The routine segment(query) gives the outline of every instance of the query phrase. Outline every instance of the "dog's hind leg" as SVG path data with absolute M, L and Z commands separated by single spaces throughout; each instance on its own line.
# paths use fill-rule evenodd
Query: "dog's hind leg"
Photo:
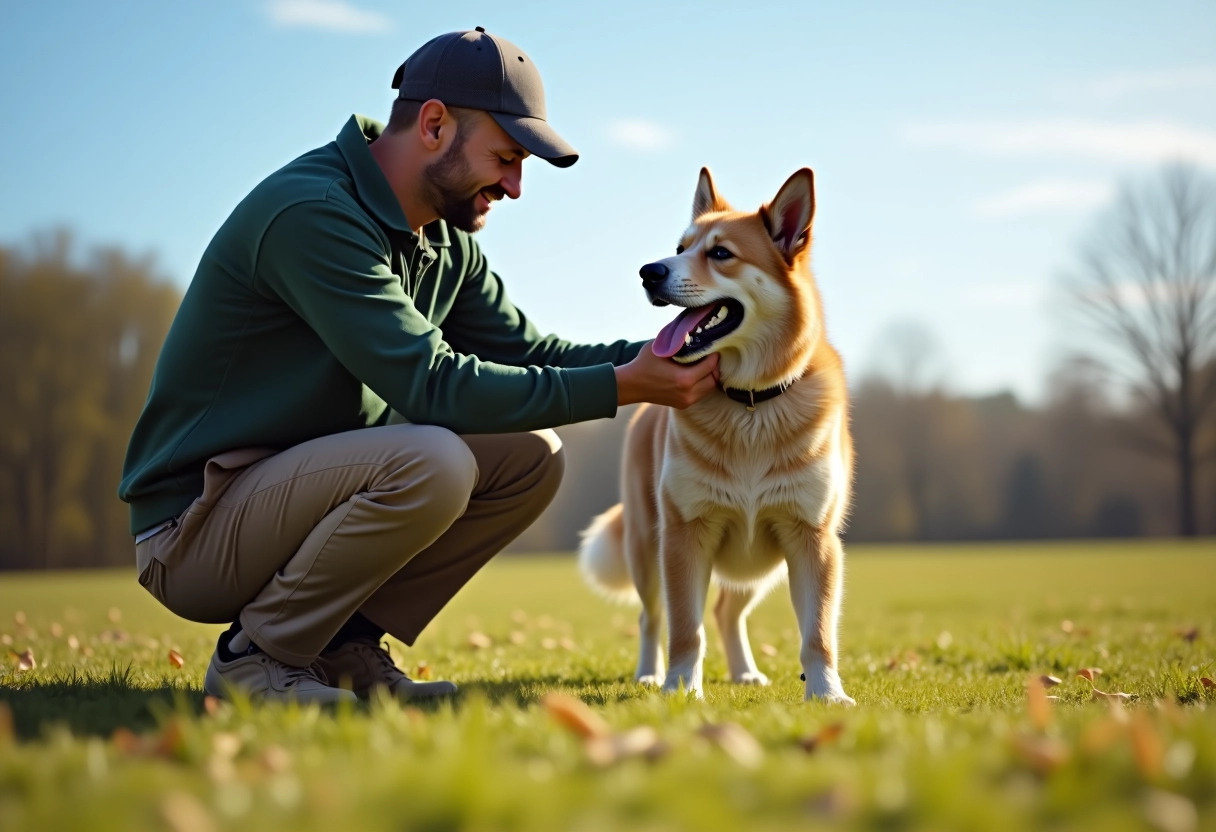
M 842 591 L 843 569 L 843 553 L 839 538 L 835 533 L 800 525 L 787 533 L 786 547 L 790 592 L 802 636 L 801 661 L 805 678 L 805 698 L 852 705 L 856 702 L 844 692 L 837 669 L 837 629 Z
M 732 682 L 756 685 L 769 685 L 769 680 L 757 667 L 750 647 L 747 629 L 747 617 L 764 594 L 761 587 L 753 585 L 745 588 L 722 588 L 714 609 L 715 616 L 723 643 Z

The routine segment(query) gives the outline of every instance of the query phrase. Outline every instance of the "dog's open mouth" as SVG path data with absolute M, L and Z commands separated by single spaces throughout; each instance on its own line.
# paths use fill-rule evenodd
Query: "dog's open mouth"
M 728 298 L 701 307 L 685 309 L 656 336 L 651 350 L 660 357 L 669 357 L 678 360 L 701 354 L 716 341 L 735 329 L 743 319 L 743 306 L 736 301 Z

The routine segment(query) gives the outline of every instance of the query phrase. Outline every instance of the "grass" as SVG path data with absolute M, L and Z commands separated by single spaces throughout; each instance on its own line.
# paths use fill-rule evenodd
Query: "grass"
M 865 829 L 1155 829 L 1178 832 L 1216 827 L 1216 698 L 1200 679 L 1216 676 L 1216 541 L 1178 542 L 851 548 L 841 641 L 841 676 L 859 706 L 848 711 L 802 701 L 796 624 L 784 589 L 766 600 L 752 618 L 752 641 L 771 688 L 741 688 L 724 683 L 725 664 L 711 625 L 705 702 L 665 698 L 630 682 L 637 644 L 633 609 L 608 605 L 583 586 L 570 558 L 501 558 L 480 574 L 409 651 L 394 643 L 401 665 L 412 672 L 422 664 L 463 689 L 455 702 L 407 709 L 385 701 L 338 711 L 206 702 L 201 680 L 219 628 L 182 622 L 158 607 L 127 572 L 5 575 L 0 582 L 0 795 L 0 830 L 189 830 L 596 830 L 860 828 Z M 647 753 L 611 761 L 556 719 L 539 701 L 553 691 L 575 697 Z M 1133 694 L 1125 706 L 1092 700 L 1090 683 L 1075 675 L 1083 667 L 1100 667 L 1099 690 Z M 1059 676 L 1051 701 L 1028 697 L 1028 678 Z M 28 648 L 38 666 L 22 671 L 17 657 Z M 473 647 L 472 634 L 489 637 L 490 647 Z M 168 661 L 171 648 L 184 657 L 181 669 Z

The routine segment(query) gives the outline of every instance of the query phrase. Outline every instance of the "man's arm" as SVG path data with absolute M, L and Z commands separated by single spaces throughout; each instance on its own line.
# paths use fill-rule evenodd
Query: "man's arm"
M 439 425 L 463 433 L 498 432 L 531 430 L 615 415 L 618 395 L 615 375 L 608 363 L 584 367 L 510 366 L 455 352 L 437 329 L 416 310 L 387 261 L 388 241 L 376 226 L 330 202 L 310 202 L 290 207 L 274 220 L 264 237 L 257 270 L 258 288 L 282 299 L 314 330 L 332 353 L 355 376 L 410 422 Z
M 457 352 L 478 356 L 486 360 L 514 366 L 586 367 L 603 363 L 624 365 L 636 357 L 643 343 L 621 340 L 608 344 L 575 344 L 553 335 L 542 336 L 525 314 L 509 300 L 501 279 L 491 269 L 479 246 L 471 236 L 452 230 L 454 255 L 462 260 L 464 278 L 454 305 L 443 325 L 444 337 Z M 573 294 L 573 287 L 562 287 Z

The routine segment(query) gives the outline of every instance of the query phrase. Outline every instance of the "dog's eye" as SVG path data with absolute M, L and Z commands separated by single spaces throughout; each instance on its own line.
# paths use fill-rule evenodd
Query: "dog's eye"
M 676 250 L 676 254 L 679 255 L 683 253 L 685 251 L 685 247 L 682 245 L 677 245 Z
M 731 259 L 735 256 L 729 250 L 721 246 L 717 246 L 708 251 L 708 256 L 713 259 L 720 260 L 726 260 Z

